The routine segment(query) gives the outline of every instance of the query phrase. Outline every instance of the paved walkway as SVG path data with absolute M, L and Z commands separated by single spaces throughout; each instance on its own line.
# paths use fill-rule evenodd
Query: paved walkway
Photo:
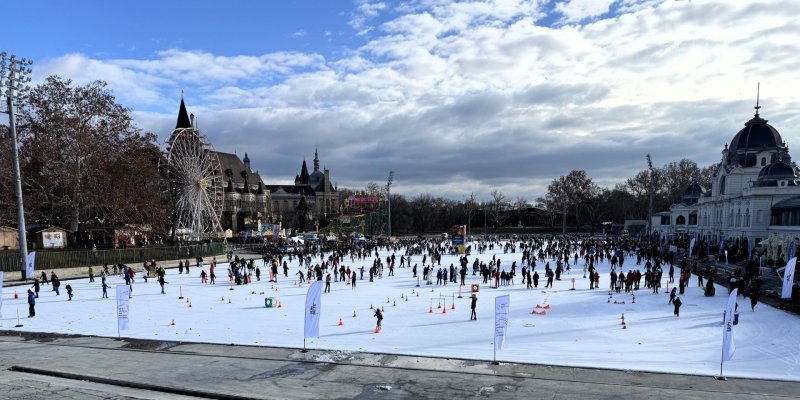
M 646 399 L 800 399 L 800 382 L 735 379 L 720 382 L 711 377 L 505 363 L 493 367 L 489 362 L 379 354 L 313 350 L 304 354 L 298 349 L 184 343 L 27 333 L 0 330 L 0 370 L 0 397 L 64 399 L 81 398 L 178 398 L 182 396 L 225 399 L 439 399 L 481 397 L 507 399 L 532 398 L 571 399 Z

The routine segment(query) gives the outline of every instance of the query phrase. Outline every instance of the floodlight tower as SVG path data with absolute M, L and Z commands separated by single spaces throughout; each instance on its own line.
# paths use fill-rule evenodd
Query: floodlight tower
M 27 85 L 30 81 L 31 67 L 32 61 L 25 58 L 17 58 L 13 54 L 9 56 L 4 51 L 0 53 L 0 97 L 5 94 L 7 108 L 6 112 L 9 116 L 9 132 L 12 139 L 15 187 L 17 202 L 17 217 L 19 248 L 19 267 L 23 281 L 27 279 L 26 274 L 27 243 L 25 227 L 24 209 L 19 157 L 19 152 L 16 128 L 14 99 L 16 95 L 22 96 L 30 89 Z
M 393 182 L 394 176 L 394 171 L 390 170 L 387 182 L 387 192 L 388 214 L 388 236 L 390 239 L 392 234 L 391 215 L 391 199 L 390 188 Z
M 650 178 L 648 194 L 648 218 L 647 222 L 648 244 L 651 242 L 652 236 L 652 216 L 653 200 L 655 188 L 655 170 L 654 170 L 650 154 L 649 153 L 645 156 L 650 174 Z

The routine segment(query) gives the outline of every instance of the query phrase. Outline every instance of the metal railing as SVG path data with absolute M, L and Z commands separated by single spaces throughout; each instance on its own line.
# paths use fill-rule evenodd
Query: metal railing
M 107 264 L 126 264 L 141 263 L 147 260 L 154 260 L 158 261 L 182 259 L 188 258 L 193 261 L 194 257 L 203 257 L 220 255 L 225 253 L 225 244 L 217 242 L 204 244 L 164 247 L 149 247 L 120 249 L 98 250 L 36 250 L 35 266 L 36 270 L 95 266 Z M 0 252 L 0 271 L 19 271 L 18 256 L 17 252 Z

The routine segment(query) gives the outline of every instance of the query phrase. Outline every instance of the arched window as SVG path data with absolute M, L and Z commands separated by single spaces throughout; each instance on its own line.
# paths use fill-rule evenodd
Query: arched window
M 748 207 L 745 211 L 744 216 L 743 226 L 749 227 L 750 225 L 750 218 L 749 209 Z
M 681 215 L 676 218 L 676 224 L 679 225 L 685 225 L 686 223 L 686 218 L 682 215 Z
M 720 180 L 720 183 L 719 194 L 724 196 L 725 192 L 726 177 L 722 176 Z

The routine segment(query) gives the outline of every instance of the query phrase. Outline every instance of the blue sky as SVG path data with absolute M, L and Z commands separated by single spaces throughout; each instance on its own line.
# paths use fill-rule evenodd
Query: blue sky
M 726 1 L 722 0 L 479 0 L 455 2 L 441 0 L 383 1 L 50 1 L 34 0 L 4 4 L 3 14 L 15 16 L 0 25 L 0 49 L 34 60 L 34 83 L 54 73 L 84 84 L 97 79 L 106 81 L 120 103 L 133 110 L 138 125 L 165 140 L 173 126 L 182 89 L 189 109 L 218 151 L 249 152 L 253 165 L 269 183 L 289 182 L 319 145 L 322 163 L 341 187 L 361 188 L 371 181 L 383 181 L 389 169 L 396 171 L 396 192 L 412 196 L 422 193 L 461 199 L 473 192 L 482 200 L 495 188 L 512 198 L 536 199 L 551 180 L 574 169 L 584 169 L 601 185 L 612 186 L 644 168 L 644 154 L 651 153 L 657 166 L 687 157 L 704 166 L 718 161 L 720 150 L 752 115 L 756 83 L 762 82 L 762 112 L 791 144 L 800 124 L 800 79 L 796 74 L 796 55 L 800 53 L 800 3 L 795 0 Z

